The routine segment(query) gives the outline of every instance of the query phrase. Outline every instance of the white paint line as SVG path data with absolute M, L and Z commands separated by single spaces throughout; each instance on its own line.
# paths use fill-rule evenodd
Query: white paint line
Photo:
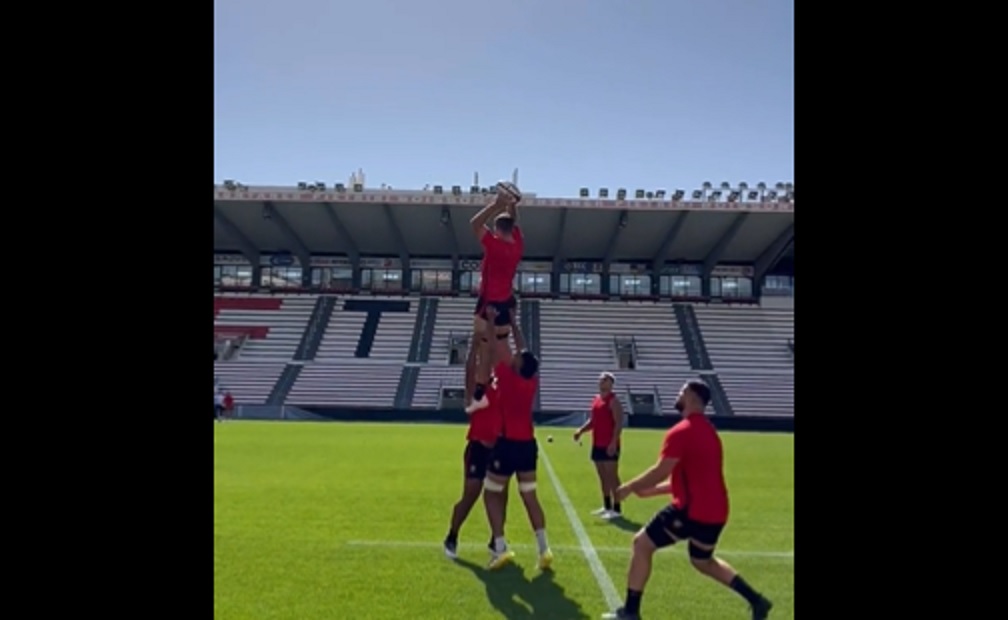
M 403 541 L 381 540 L 351 540 L 343 542 L 346 546 L 361 547 L 407 548 L 440 549 L 443 544 L 432 541 Z M 723 551 L 719 548 L 716 554 L 728 557 L 757 557 L 790 560 L 794 559 L 794 553 L 789 551 Z M 622 547 L 610 547 L 604 546 L 594 547 L 597 553 L 603 553 L 629 555 L 631 551 L 630 545 Z M 573 552 L 582 552 L 581 546 L 565 545 L 550 545 L 554 551 Z M 464 543 L 459 543 L 459 547 L 464 549 L 483 550 L 487 548 L 485 543 Z M 538 550 L 535 545 L 509 543 L 509 548 L 517 550 Z M 660 553 L 664 555 L 680 547 L 672 547 L 667 550 L 663 549 Z
M 604 567 L 584 527 L 552 466 L 546 451 L 541 449 L 539 453 L 548 475 L 554 487 L 557 497 L 563 508 L 591 570 L 610 609 L 615 609 L 621 605 L 622 600 L 611 578 Z

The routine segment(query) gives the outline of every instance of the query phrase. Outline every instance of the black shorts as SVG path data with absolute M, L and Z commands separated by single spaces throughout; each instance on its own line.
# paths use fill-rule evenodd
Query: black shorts
M 619 447 L 613 456 L 608 455 L 606 447 L 597 447 L 593 446 L 591 452 L 591 461 L 596 462 L 619 461 L 620 452 Z
M 668 505 L 657 512 L 645 527 L 645 532 L 657 548 L 669 547 L 679 541 L 693 539 L 702 544 L 715 547 L 726 524 L 714 524 L 702 523 L 689 519 L 684 512 L 676 508 L 672 505 Z
M 474 315 L 485 319 L 485 309 L 488 305 L 492 305 L 497 311 L 497 315 L 495 321 L 495 325 L 501 327 L 509 326 L 511 322 L 512 311 L 516 308 L 516 299 L 513 295 L 506 300 L 498 302 L 489 302 L 481 295 L 477 300 Z
M 490 459 L 491 449 L 478 441 L 469 440 L 467 444 L 464 453 L 464 475 L 466 479 L 477 479 L 481 480 L 485 478 L 488 464 Z
M 501 477 L 509 477 L 517 473 L 535 472 L 537 467 L 538 447 L 536 440 L 519 441 L 502 438 L 497 441 L 490 457 L 489 472 Z

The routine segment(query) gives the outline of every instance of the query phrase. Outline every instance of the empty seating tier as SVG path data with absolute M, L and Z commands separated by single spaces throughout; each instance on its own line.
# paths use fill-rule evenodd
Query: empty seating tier
M 706 347 L 735 415 L 794 415 L 794 361 L 792 348 L 789 343 L 793 341 L 794 323 L 792 308 L 770 308 L 697 305 L 695 311 Z
M 249 333 L 251 338 L 242 346 L 238 356 L 238 360 L 290 360 L 303 336 L 315 304 L 315 297 L 216 297 L 214 309 L 215 315 L 214 325 L 215 331 L 226 332 L 239 331 Z
M 725 371 L 738 369 L 753 372 L 793 372 L 793 355 L 787 343 L 793 338 L 794 326 L 793 309 L 767 309 L 756 307 L 710 306 L 696 305 L 695 311 L 705 344 L 715 371 Z
M 219 382 L 220 389 L 229 390 L 238 405 L 248 404 L 252 405 L 265 404 L 277 380 L 285 368 L 285 362 L 258 362 L 232 361 L 214 364 L 214 372 Z
M 597 370 L 610 369 L 615 362 L 615 338 L 634 338 L 637 349 L 636 367 L 640 369 L 651 368 L 672 368 L 689 369 L 690 365 L 673 309 L 670 304 L 643 302 L 620 302 L 545 300 L 540 305 L 540 335 L 544 365 L 571 367 L 590 366 Z
M 429 364 L 421 366 L 412 403 L 412 408 L 436 408 L 439 401 L 441 388 L 464 388 L 465 370 L 464 366 L 454 365 L 450 366 L 442 364 Z
M 405 310 L 390 311 L 386 310 L 382 311 L 377 325 L 369 355 L 370 359 L 403 362 L 407 360 L 416 322 L 416 315 L 420 300 L 404 300 L 400 298 L 392 302 L 398 306 L 405 305 Z
M 462 298 L 442 298 L 438 303 L 437 317 L 433 332 L 428 365 L 421 366 L 412 403 L 413 408 L 436 408 L 439 401 L 441 387 L 464 388 L 464 365 L 448 365 L 450 356 L 452 336 L 470 336 L 472 332 L 474 310 L 476 302 L 475 298 Z
M 727 372 L 720 372 L 718 376 L 735 414 L 741 416 L 747 415 L 756 416 L 794 416 L 794 373 L 775 374 L 762 374 Z
M 476 302 L 475 298 L 442 298 L 438 303 L 438 308 L 436 322 L 434 327 L 429 359 L 432 365 L 448 363 L 451 349 L 451 344 L 450 340 L 452 335 L 467 337 L 471 335 L 473 327 L 474 313 Z M 420 387 L 418 383 L 418 394 Z M 423 377 L 421 372 L 421 382 Z
M 250 296 L 246 297 L 214 297 L 214 316 L 216 317 L 221 310 L 246 310 L 275 311 L 280 310 L 282 303 L 282 299 L 274 297 L 257 297 Z
M 363 360 L 354 360 L 347 363 L 311 363 L 305 365 L 285 401 L 288 405 L 375 408 L 392 408 L 402 370 L 402 365 Z
M 367 317 L 367 313 L 344 311 L 345 300 L 339 302 L 329 321 L 315 357 L 315 363 L 330 363 L 341 360 L 353 360 Z

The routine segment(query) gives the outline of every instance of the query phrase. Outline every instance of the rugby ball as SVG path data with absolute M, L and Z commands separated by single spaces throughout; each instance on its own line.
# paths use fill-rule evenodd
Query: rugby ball
M 519 189 L 514 183 L 506 181 L 502 181 L 497 184 L 497 189 L 508 194 L 518 202 L 522 199 L 522 194 Z

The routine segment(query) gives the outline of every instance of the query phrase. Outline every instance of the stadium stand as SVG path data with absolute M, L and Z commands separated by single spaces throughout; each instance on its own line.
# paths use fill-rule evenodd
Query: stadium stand
M 284 368 L 293 355 L 302 337 L 315 302 L 315 298 L 306 296 L 277 297 L 259 295 L 219 296 L 214 298 L 214 334 L 229 337 L 240 334 L 240 345 L 229 360 L 215 362 L 215 374 L 221 387 L 231 391 L 236 402 L 243 404 L 261 404 L 265 403 Z
M 618 376 L 617 389 L 624 402 L 629 402 L 629 391 L 654 394 L 661 405 L 657 409 L 672 412 L 676 392 L 686 377 L 693 377 L 671 303 L 580 300 L 543 300 L 541 304 L 540 333 L 542 348 L 541 406 L 545 410 L 586 410 L 597 388 L 599 373 L 606 370 L 614 372 Z M 631 351 L 628 367 L 621 367 L 617 352 L 618 344 L 628 340 Z
M 670 304 L 647 302 L 604 301 L 584 300 L 543 300 L 541 307 L 541 333 L 543 358 L 565 366 L 579 366 L 587 364 L 600 371 L 611 370 L 616 362 L 615 343 L 619 338 L 632 339 L 636 352 L 634 365 L 638 368 L 690 368 L 678 326 Z
M 320 344 L 314 360 L 318 363 L 332 363 L 341 360 L 345 361 L 354 359 L 357 348 L 367 317 L 366 313 L 345 311 L 344 307 L 346 299 L 337 302 L 337 310 L 333 312 Z
M 277 380 L 286 366 L 286 362 L 269 362 L 257 361 L 249 362 L 237 361 L 215 363 L 214 368 L 215 375 L 221 388 L 231 391 L 236 403 L 247 404 L 265 404 Z
M 306 362 L 286 398 L 287 403 L 295 405 L 319 405 L 387 408 L 393 406 L 403 364 L 406 360 L 412 339 L 418 301 L 389 298 L 353 296 L 344 299 L 330 320 L 314 360 Z
M 289 360 L 293 355 L 301 339 L 315 303 L 315 298 L 306 296 L 276 297 L 251 296 L 244 297 L 214 297 L 214 332 L 243 332 L 250 335 L 237 354 L 240 361 L 266 360 Z
M 698 305 L 695 309 L 702 335 L 714 367 L 736 415 L 793 415 L 794 363 L 791 345 L 793 338 L 793 308 L 776 308 L 717 306 Z
M 431 345 L 429 362 L 421 367 L 412 403 L 413 408 L 428 409 L 438 406 L 441 387 L 464 387 L 464 366 L 459 364 L 451 364 L 452 338 L 469 338 L 472 330 L 475 299 L 467 297 L 461 298 L 444 298 L 440 300 Z
M 793 184 L 716 190 L 709 186 L 669 198 L 641 191 L 574 198 L 541 198 L 526 192 L 521 214 L 527 249 L 515 280 L 522 323 L 541 359 L 540 412 L 562 414 L 586 411 L 602 370 L 614 371 L 621 398 L 633 414 L 669 414 L 682 381 L 699 376 L 708 378 L 714 392 L 713 414 L 771 419 L 793 416 Z M 314 411 L 372 409 L 431 410 L 458 399 L 472 324 L 481 248 L 469 230 L 468 220 L 488 199 L 488 187 L 464 191 L 367 189 L 357 182 L 331 189 L 319 184 L 295 188 L 215 186 L 215 372 L 222 387 L 231 390 L 238 404 L 290 405 Z
M 402 368 L 402 364 L 360 359 L 337 363 L 317 363 L 305 365 L 286 399 L 286 404 L 346 407 L 379 408 L 387 409 L 392 407 Z

